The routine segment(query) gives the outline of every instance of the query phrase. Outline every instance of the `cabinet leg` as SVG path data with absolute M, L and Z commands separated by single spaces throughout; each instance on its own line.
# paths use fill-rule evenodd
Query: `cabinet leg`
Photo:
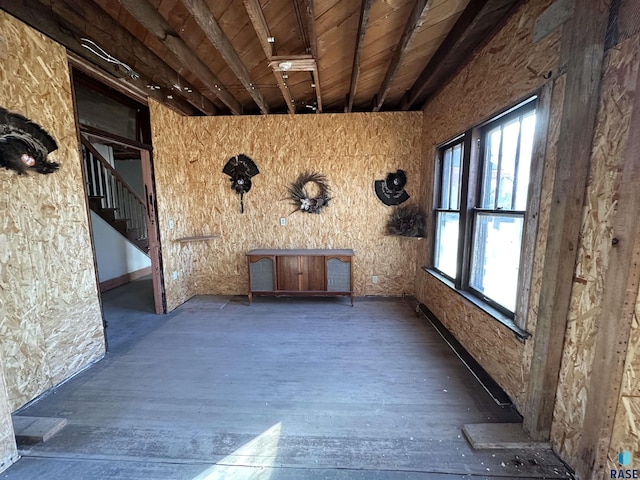
M 354 296 L 352 293 L 350 296 L 351 303 L 351 307 L 355 306 L 354 305 Z
M 249 306 L 251 306 L 252 302 L 252 293 L 250 292 L 249 291 L 248 296 Z

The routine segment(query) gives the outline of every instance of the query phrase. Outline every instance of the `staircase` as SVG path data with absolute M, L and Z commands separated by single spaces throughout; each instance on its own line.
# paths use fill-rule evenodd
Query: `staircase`
M 90 209 L 98 215 L 136 246 L 146 254 L 149 250 L 147 223 L 147 210 L 143 200 L 87 139 L 81 136 L 83 159 L 89 204 Z

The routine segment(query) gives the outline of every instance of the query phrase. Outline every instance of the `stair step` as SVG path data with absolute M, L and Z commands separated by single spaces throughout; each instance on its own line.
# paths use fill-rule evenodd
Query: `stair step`
M 138 228 L 128 228 L 126 234 L 127 238 L 131 240 L 138 240 L 140 235 L 140 229 Z
M 112 222 L 116 220 L 115 213 L 117 209 L 115 208 L 101 208 L 95 213 L 97 213 L 104 219 L 108 222 Z
M 110 222 L 109 223 L 117 230 L 123 235 L 126 237 L 127 235 L 127 228 L 128 220 L 126 219 L 117 219 Z
M 88 197 L 89 205 L 90 209 L 96 211 L 102 208 L 102 201 L 103 197 L 99 196 L 90 196 Z

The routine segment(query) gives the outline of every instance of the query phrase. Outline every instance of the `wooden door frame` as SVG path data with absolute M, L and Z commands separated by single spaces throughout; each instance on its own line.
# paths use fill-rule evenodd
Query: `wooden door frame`
M 143 180 L 145 191 L 145 202 L 147 209 L 147 225 L 149 248 L 149 255 L 152 265 L 152 280 L 154 296 L 154 306 L 156 314 L 162 314 L 166 313 L 166 298 L 163 277 L 161 246 L 158 225 L 157 204 L 155 192 L 155 181 L 153 173 L 152 152 L 146 149 L 140 151 Z
M 152 146 L 144 143 L 122 137 L 90 127 L 90 137 L 103 140 L 108 143 L 120 145 L 129 149 L 138 151 L 140 155 L 142 174 L 145 191 L 145 202 L 147 213 L 147 228 L 149 240 L 149 256 L 151 260 L 152 279 L 154 298 L 154 308 L 156 314 L 166 314 L 166 299 L 163 276 L 160 239 L 158 227 L 157 204 L 155 193 L 155 181 L 153 173 L 152 152 Z M 79 126 L 79 132 L 83 131 L 85 127 Z
M 113 144 L 118 144 L 130 149 L 137 150 L 140 154 L 143 182 L 145 190 L 145 202 L 147 209 L 147 227 L 149 239 L 149 255 L 151 262 L 154 308 L 156 314 L 166 314 L 166 299 L 163 275 L 160 237 L 158 225 L 157 204 L 155 193 L 155 182 L 153 170 L 152 145 L 99 130 L 90 127 L 92 137 L 103 139 Z M 77 136 L 80 145 L 81 127 L 76 103 L 75 86 L 75 80 L 80 77 L 81 83 L 90 88 L 94 87 L 104 95 L 119 103 L 134 107 L 136 104 L 148 109 L 148 105 L 139 98 L 120 88 L 106 77 L 96 78 L 95 68 L 76 58 L 70 58 L 69 69 Z M 149 142 L 151 133 L 150 119 L 148 114 L 137 117 L 136 122 Z M 99 285 L 96 255 L 93 249 L 96 284 Z M 89 213 L 88 222 L 93 247 L 93 232 Z M 86 199 L 86 182 L 84 169 L 82 169 L 83 179 Z M 100 288 L 98 288 L 98 296 L 101 302 Z M 89 212 L 88 199 L 86 200 L 87 212 Z M 108 91 L 115 88 L 115 92 Z M 79 149 L 81 159 L 82 153 Z

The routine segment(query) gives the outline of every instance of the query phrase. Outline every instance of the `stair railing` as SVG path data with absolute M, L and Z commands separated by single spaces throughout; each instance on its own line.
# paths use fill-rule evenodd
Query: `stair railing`
M 135 229 L 137 243 L 148 246 L 147 213 L 144 201 L 86 138 L 81 137 L 82 149 L 87 185 L 87 192 L 90 197 L 101 197 L 102 209 L 113 209 L 116 219 L 127 220 L 127 230 Z

